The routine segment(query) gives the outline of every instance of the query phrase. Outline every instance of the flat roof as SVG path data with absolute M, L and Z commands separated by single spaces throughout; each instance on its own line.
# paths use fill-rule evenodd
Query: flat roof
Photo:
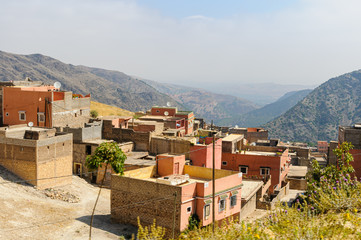
M 241 194 L 241 198 L 243 199 L 247 199 L 247 200 L 251 197 L 263 186 L 263 182 L 262 180 L 258 181 L 252 180 L 247 180 L 243 179 L 242 182 L 243 186 L 242 187 Z
M 308 168 L 306 167 L 308 166 L 295 166 L 291 165 L 289 168 L 288 176 L 291 177 L 305 177 L 307 173 Z
M 231 134 L 227 136 L 223 138 L 222 137 L 222 141 L 231 141 L 239 139 L 241 139 L 245 136 L 242 134 Z
M 97 144 L 101 145 L 100 144 L 102 143 L 107 142 L 113 142 L 113 140 L 97 139 L 90 139 L 92 140 L 88 140 L 82 141 L 82 143 Z
M 277 153 L 275 152 L 269 152 L 253 151 L 245 151 L 245 154 L 249 155 L 253 155 L 266 156 L 277 156 Z M 241 154 L 244 152 L 242 151 L 243 152 L 239 154 Z

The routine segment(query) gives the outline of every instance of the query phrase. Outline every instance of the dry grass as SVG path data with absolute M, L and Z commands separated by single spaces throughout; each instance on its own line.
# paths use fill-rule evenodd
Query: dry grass
M 91 110 L 94 110 L 98 112 L 99 116 L 109 116 L 113 115 L 124 116 L 133 116 L 134 114 L 133 112 L 116 107 L 112 106 L 97 102 L 91 101 L 91 107 L 90 105 Z

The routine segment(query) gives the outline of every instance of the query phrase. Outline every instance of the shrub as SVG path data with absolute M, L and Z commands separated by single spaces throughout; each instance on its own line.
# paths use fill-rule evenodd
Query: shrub
M 91 110 L 90 112 L 90 116 L 93 118 L 97 118 L 99 114 L 98 113 L 96 110 Z

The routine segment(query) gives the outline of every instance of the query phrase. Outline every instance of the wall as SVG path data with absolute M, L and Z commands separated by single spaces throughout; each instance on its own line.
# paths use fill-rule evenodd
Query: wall
M 29 181 L 29 183 L 38 187 L 39 188 L 45 188 L 65 185 L 71 183 L 72 177 L 72 136 L 69 134 L 66 135 L 58 136 L 47 139 L 37 140 L 22 139 L 0 138 L 0 164 L 24 180 L 35 179 L 39 180 Z M 39 179 L 48 178 L 40 181 Z
M 304 190 L 308 189 L 307 188 L 307 180 L 305 179 L 296 178 L 292 178 L 288 177 L 287 180 L 289 183 L 289 189 Z
M 49 111 L 51 111 L 51 107 L 45 100 L 52 100 L 52 92 L 28 91 L 22 91 L 22 88 L 3 87 L 3 104 L 4 112 L 3 125 L 9 125 L 26 124 L 30 122 L 34 122 L 34 126 L 42 126 L 51 127 L 51 115 L 49 115 Z M 38 121 L 38 112 L 42 112 L 45 113 L 45 117 L 46 119 L 44 123 Z M 26 120 L 22 122 L 19 118 L 19 111 L 25 111 L 26 115 Z
M 248 201 L 244 200 L 242 200 L 241 206 L 240 219 L 243 220 L 249 215 L 255 211 L 256 209 L 257 196 L 255 193 Z
M 102 126 L 100 122 L 96 122 L 94 123 L 87 124 L 83 127 L 79 128 L 72 128 L 66 127 L 62 129 L 64 131 L 62 132 L 72 133 L 73 135 L 73 141 L 78 142 L 84 141 L 97 139 L 101 139 L 102 135 Z
M 335 149 L 338 147 L 338 142 L 336 141 L 330 141 L 330 145 L 329 147 L 327 156 L 328 164 L 332 165 L 336 165 L 337 163 L 337 158 L 333 151 Z
M 158 174 L 160 176 L 166 176 L 176 174 L 183 174 L 183 170 L 185 163 L 185 156 L 183 155 L 178 156 L 165 154 L 166 155 L 159 155 L 157 156 Z M 178 164 L 178 168 L 179 170 L 180 171 L 176 172 L 175 164 Z
M 139 151 L 149 151 L 150 149 L 150 141 L 153 134 L 152 132 L 137 132 L 132 129 L 128 129 L 114 128 L 111 121 L 105 121 L 104 119 L 103 124 L 103 132 L 102 130 L 103 139 L 106 139 L 113 140 L 120 143 L 123 142 L 128 142 L 130 141 L 134 142 L 134 150 Z
M 167 138 L 165 137 L 152 137 L 150 145 L 150 153 L 154 155 L 166 153 L 173 154 L 184 154 L 185 152 L 186 159 L 189 159 L 189 152 L 191 147 L 191 143 L 195 143 L 197 139 L 193 138 L 188 140 L 188 139 Z
M 222 153 L 222 162 L 227 162 L 227 165 L 222 165 L 222 169 L 226 169 L 230 170 L 239 171 L 239 165 L 248 166 L 248 173 L 245 175 L 251 175 L 260 176 L 260 167 L 270 167 L 270 175 L 272 176 L 270 192 L 272 193 L 274 188 L 281 188 L 281 182 L 284 181 L 286 176 L 288 172 L 289 167 L 286 163 L 288 159 L 288 150 L 285 150 L 281 156 L 254 155 L 239 153 L 231 154 L 233 153 Z M 281 171 L 281 168 L 286 164 L 286 167 L 284 171 Z
M 194 145 L 190 147 L 190 152 L 189 157 L 192 161 L 192 165 L 197 166 L 209 168 L 213 168 L 213 143 L 208 143 L 206 137 L 206 144 L 208 145 L 199 145 L 201 144 Z M 218 139 L 215 143 L 215 168 L 217 169 L 221 169 L 222 149 L 222 139 Z
M 112 175 L 111 190 L 111 218 L 114 222 L 138 225 L 137 218 L 139 216 L 142 225 L 151 225 L 155 219 L 158 225 L 167 228 L 169 233 L 173 226 L 173 213 L 175 212 L 176 217 L 175 221 L 176 233 L 181 232 L 181 210 L 180 206 L 181 204 L 182 188 L 178 186 L 172 186 L 144 180 L 126 177 L 122 177 L 117 175 Z M 134 202 L 145 202 L 140 205 L 135 205 Z

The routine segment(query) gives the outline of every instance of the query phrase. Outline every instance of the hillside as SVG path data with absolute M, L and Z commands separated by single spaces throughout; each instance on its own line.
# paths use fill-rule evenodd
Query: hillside
M 93 100 L 132 111 L 144 111 L 155 105 L 165 106 L 167 102 L 171 102 L 173 106 L 177 106 L 183 109 L 183 106 L 167 95 L 161 93 L 146 83 L 138 79 L 127 75 L 121 72 L 81 66 L 75 66 L 71 64 L 66 64 L 52 58 L 38 54 L 22 55 L 7 53 L 0 51 L 0 81 L 22 80 L 28 77 L 34 80 L 38 80 L 42 81 L 46 84 L 52 84 L 57 81 L 62 82 L 62 89 L 72 91 L 75 93 L 86 94 L 91 93 Z
M 318 140 L 337 140 L 338 125 L 350 125 L 361 121 L 361 69 L 329 80 L 318 87 L 309 94 L 292 108 L 277 118 L 264 125 L 270 132 L 270 137 L 278 137 L 284 140 L 297 141 L 314 142 Z
M 134 114 L 134 112 L 129 112 L 131 111 L 126 110 L 116 107 L 112 106 L 97 102 L 91 101 L 91 104 L 90 109 L 98 112 L 99 116 L 109 116 L 113 115 L 122 116 L 133 116 Z
M 204 90 L 172 84 L 162 83 L 158 83 L 153 81 L 147 80 L 143 80 L 161 92 L 167 94 L 186 107 L 186 108 L 191 109 L 195 112 L 197 116 L 204 117 L 207 121 L 214 120 L 215 124 L 221 124 L 223 119 L 228 118 L 232 118 L 241 114 L 246 113 L 258 108 L 259 106 L 251 102 L 244 99 L 229 95 L 221 94 L 210 92 Z
M 244 114 L 239 115 L 235 117 L 228 119 L 224 119 L 221 123 L 224 125 L 238 125 L 244 127 L 258 127 L 263 124 L 264 124 L 277 117 L 284 113 L 295 105 L 301 100 L 308 94 L 313 90 L 308 89 L 304 89 L 306 90 L 294 91 L 287 93 L 280 98 L 274 103 L 268 104 L 263 107 Z

